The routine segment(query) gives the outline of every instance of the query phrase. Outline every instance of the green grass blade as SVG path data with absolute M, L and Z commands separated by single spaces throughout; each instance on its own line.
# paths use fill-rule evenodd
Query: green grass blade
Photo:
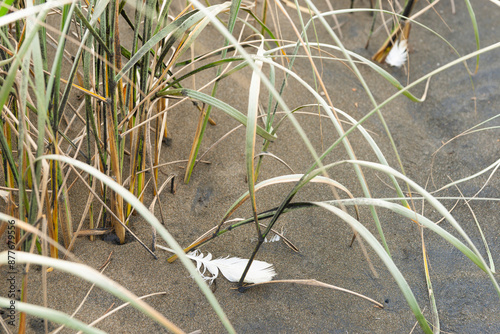
M 347 199 L 340 201 L 345 205 L 373 205 L 382 208 L 388 209 L 398 214 L 411 220 L 417 221 L 424 226 L 441 237 L 460 251 L 480 268 L 486 272 L 489 268 L 485 267 L 479 256 L 456 237 L 454 236 L 439 225 L 422 215 L 399 204 L 390 202 L 382 199 L 364 198 L 357 198 L 355 199 Z M 337 201 L 329 201 L 325 203 L 336 204 Z
M 469 237 L 450 213 L 440 202 L 419 185 L 401 173 L 388 166 L 365 161 L 347 161 L 345 162 L 356 164 L 378 170 L 387 174 L 391 174 L 407 183 L 412 188 L 419 193 L 442 215 L 465 240 L 469 246 L 476 255 L 480 263 L 476 263 L 480 268 L 488 274 L 500 298 L 500 287 L 497 282 L 487 264 Z
M 182 36 L 187 30 L 199 21 L 205 18 L 204 14 L 195 10 L 184 15 L 174 21 L 154 35 L 139 49 L 115 76 L 115 81 L 118 81 L 126 73 L 147 53 L 159 42 L 175 30 L 178 37 Z M 210 10 L 216 15 L 227 8 L 229 4 L 219 5 L 211 6 Z
M 480 46 L 479 31 L 477 23 L 473 9 L 471 4 L 469 0 L 464 0 L 468 10 L 471 21 L 473 26 L 476 44 L 476 50 L 480 50 Z M 475 73 L 477 73 L 479 65 L 479 60 L 480 54 L 477 54 L 476 59 L 476 66 Z
M 171 87 L 177 87 L 179 83 L 196 74 L 206 70 L 212 68 L 219 66 L 223 64 L 239 61 L 243 59 L 240 57 L 234 57 L 230 58 L 226 58 L 206 64 L 199 67 L 177 78 L 171 78 L 174 80 L 169 81 L 161 91 L 167 90 Z M 245 62 L 236 66 L 232 69 L 219 78 L 218 81 L 219 81 L 228 76 L 228 72 L 230 74 L 242 69 L 248 65 Z
M 288 175 L 284 175 L 272 178 L 262 181 L 255 185 L 255 192 L 256 192 L 268 186 L 286 183 L 300 182 L 306 176 L 303 174 L 292 174 Z M 310 182 L 315 183 L 321 183 L 330 185 L 350 194 L 349 190 L 344 186 L 335 180 L 318 175 L 312 178 L 311 178 Z M 249 191 L 247 191 L 236 200 L 226 212 L 221 221 L 222 223 L 229 218 L 229 216 L 249 198 Z
M 48 12 L 51 8 L 59 7 L 69 3 L 71 3 L 75 0 L 52 0 L 54 1 L 47 2 L 40 5 L 35 6 L 16 11 L 10 14 L 6 15 L 0 15 L 0 27 L 7 25 L 7 24 L 15 22 L 19 20 L 38 13 Z M 7 8 L 2 6 L 0 9 L 0 13 Z M 12 0 L 6 0 L 10 2 Z M 43 14 L 40 18 L 44 16 Z M 42 20 L 38 22 L 43 22 Z

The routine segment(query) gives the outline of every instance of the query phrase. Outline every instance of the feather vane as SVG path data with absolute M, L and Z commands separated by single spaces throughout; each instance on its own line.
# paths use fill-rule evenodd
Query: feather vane
M 231 257 L 212 259 L 212 253 L 207 253 L 206 257 L 200 251 L 196 250 L 187 254 L 187 257 L 197 262 L 197 269 L 203 278 L 211 283 L 217 278 L 219 271 L 231 282 L 238 282 L 243 273 L 249 259 L 244 259 L 236 257 Z M 271 281 L 276 274 L 272 264 L 262 261 L 254 260 L 244 280 L 245 283 L 261 283 Z M 207 269 L 210 275 L 206 275 Z

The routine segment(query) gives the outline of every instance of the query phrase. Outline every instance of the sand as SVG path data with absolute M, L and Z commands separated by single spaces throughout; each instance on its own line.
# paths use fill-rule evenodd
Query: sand
M 321 209 L 305 209 L 282 216 L 276 227 L 301 250 L 297 254 L 281 242 L 264 244 L 256 258 L 274 264 L 278 279 L 313 279 L 361 293 L 384 304 L 384 310 L 351 295 L 325 288 L 290 284 L 269 284 L 240 293 L 233 289 L 236 285 L 221 277 L 216 280 L 215 295 L 238 333 L 408 333 L 420 333 L 416 320 L 396 283 L 376 254 L 368 246 L 368 252 L 379 277 L 374 277 L 358 243 L 349 248 L 352 232 L 348 225 L 335 216 Z M 431 79 L 425 103 L 416 103 L 400 96 L 382 110 L 401 157 L 407 176 L 430 191 L 479 171 L 497 161 L 500 151 L 500 137 L 495 129 L 460 137 L 438 151 L 442 144 L 475 125 L 498 114 L 500 106 L 500 50 L 482 55 L 478 72 L 473 78 L 475 93 L 464 65 L 458 65 Z M 168 253 L 160 250 L 156 261 L 134 240 L 121 245 L 101 240 L 93 242 L 81 237 L 73 250 L 81 262 L 98 269 L 112 252 L 111 261 L 104 274 L 139 296 L 164 291 L 165 295 L 150 297 L 147 302 L 186 332 L 200 330 L 204 333 L 223 333 L 224 328 L 205 298 L 180 262 L 166 263 Z M 182 183 L 184 163 L 162 168 L 161 179 L 172 173 L 177 175 L 177 193 L 162 193 L 161 199 L 166 215 L 165 226 L 182 246 L 186 246 L 218 222 L 233 202 L 247 190 L 244 156 L 244 128 L 229 136 L 203 158 L 211 163 L 197 165 L 189 184 Z M 437 235 L 425 229 L 424 238 L 428 253 L 431 277 L 440 317 L 441 331 L 449 333 L 500 333 L 500 303 L 494 288 L 486 275 L 460 252 Z M 420 231 L 416 224 L 386 210 L 378 210 L 379 215 L 394 261 L 408 282 L 428 320 L 432 321 L 424 272 Z M 358 80 L 339 62 L 317 61 L 335 106 L 358 120 L 371 110 L 372 105 Z M 474 35 L 464 2 L 456 0 L 456 14 L 452 14 L 449 1 L 444 1 L 421 17 L 421 22 L 441 33 L 462 55 L 475 50 Z M 411 81 L 457 58 L 448 46 L 429 32 L 415 26 L 412 30 L 409 77 Z M 199 115 L 188 103 L 169 113 L 169 145 L 163 148 L 163 161 L 187 159 Z M 48 306 L 71 314 L 87 293 L 91 284 L 56 270 L 48 274 Z M 297 174 L 305 171 L 314 161 L 289 121 L 285 122 L 269 151 L 284 160 Z M 369 59 L 384 40 L 382 32 L 373 37 L 368 50 L 363 49 L 372 19 L 366 12 L 340 16 L 345 47 Z M 217 257 L 230 255 L 248 258 L 256 243 L 254 227 L 250 225 L 225 234 L 201 249 Z M 108 333 L 160 333 L 165 331 L 137 310 L 128 306 L 96 325 Z M 488 242 L 495 264 L 500 265 L 500 243 L 499 204 L 493 201 L 472 201 L 471 206 Z M 498 7 L 488 1 L 473 3 L 479 27 L 482 47 L 498 42 Z M 329 120 L 307 115 L 296 115 L 317 151 L 329 145 L 338 137 Z M 75 317 L 89 323 L 111 308 L 122 304 L 121 300 L 95 287 Z M 244 71 L 221 83 L 220 98 L 241 110 L 246 108 L 249 71 Z M 461 201 L 452 213 L 486 258 L 486 253 L 476 224 L 468 208 Z M 202 148 L 202 153 L 238 123 L 219 111 L 212 113 L 217 125 L 208 127 Z M 380 120 L 375 116 L 364 123 L 392 166 L 398 165 Z M 257 204 L 260 211 L 276 207 L 293 185 L 289 184 L 266 188 L 258 194 Z M 378 103 L 397 91 L 368 68 L 359 66 Z M 351 166 L 343 165 L 331 170 L 330 176 L 347 187 L 356 197 L 363 194 Z M 385 175 L 364 169 L 373 197 L 395 197 Z M 292 80 L 283 95 L 291 108 L 314 101 Z M 308 185 L 296 200 L 333 200 L 331 191 L 325 185 Z M 42 304 L 40 268 L 34 266 L 29 275 L 29 303 Z M 291 172 L 277 161 L 266 156 L 259 181 Z M 357 132 L 350 139 L 358 158 L 375 161 L 375 156 Z M 131 228 L 148 246 L 151 242 L 151 227 L 137 216 L 132 219 Z M 489 173 L 459 186 L 465 196 L 472 196 L 484 185 Z M 499 178 L 495 174 L 478 197 L 500 198 Z M 73 214 L 78 219 L 83 212 L 82 186 L 68 194 L 74 199 Z M 442 217 L 428 204 L 415 199 L 415 208 L 436 222 Z M 313 83 L 307 61 L 297 61 L 296 69 L 308 83 Z M 377 233 L 368 208 L 361 209 L 361 220 L 372 233 Z M 42 320 L 29 317 L 28 333 L 43 332 Z M 405 70 L 382 66 L 403 83 L 407 81 Z M 346 159 L 345 151 L 340 147 L 327 158 L 327 162 Z M 250 217 L 250 208 L 246 203 L 233 217 Z M 460 196 L 455 187 L 435 194 L 439 196 Z M 424 93 L 424 84 L 411 90 L 418 97 Z M 320 39 L 333 43 L 323 30 L 319 28 Z M 451 209 L 456 200 L 442 200 L 447 209 Z M 1 295 L 5 297 L 6 283 L 3 278 L 0 284 Z M 451 232 L 451 227 L 445 220 L 440 226 Z M 334 5 L 339 8 L 350 5 L 344 1 Z M 146 195 L 146 204 L 152 197 L 150 187 Z M 497 119 L 486 126 L 498 126 Z M 469 66 L 474 69 L 475 61 L 471 59 Z M 415 11 L 425 5 L 419 2 Z M 442 22 L 438 13 L 451 29 Z

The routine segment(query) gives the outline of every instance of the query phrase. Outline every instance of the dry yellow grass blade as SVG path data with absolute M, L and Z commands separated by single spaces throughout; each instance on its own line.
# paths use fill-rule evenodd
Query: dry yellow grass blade
M 106 112 L 108 131 L 108 138 L 111 160 L 111 167 L 115 178 L 117 183 L 122 184 L 122 177 L 120 169 L 119 154 L 113 127 L 114 123 L 112 117 L 110 108 L 106 108 Z M 113 193 L 112 198 L 112 208 L 114 212 L 118 218 L 121 222 L 125 221 L 123 198 L 119 194 Z M 112 223 L 115 229 L 115 232 L 119 239 L 122 244 L 124 243 L 125 239 L 125 228 L 112 216 Z
M 100 95 L 90 91 L 78 85 L 74 84 L 72 84 L 72 86 L 82 92 L 103 102 L 106 102 L 106 99 Z M 61 81 L 67 84 L 67 81 L 61 78 L 60 79 Z

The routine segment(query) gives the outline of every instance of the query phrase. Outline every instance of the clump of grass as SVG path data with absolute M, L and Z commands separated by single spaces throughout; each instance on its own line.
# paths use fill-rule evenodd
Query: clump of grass
M 168 260 L 179 257 L 196 281 L 229 332 L 234 330 L 214 296 L 178 244 L 143 203 L 145 190 L 150 183 L 157 201 L 163 221 L 164 212 L 159 196 L 164 185 L 159 185 L 158 174 L 163 141 L 167 136 L 167 111 L 187 101 L 199 115 L 184 179 L 188 183 L 199 158 L 200 147 L 214 109 L 226 113 L 245 127 L 245 159 L 248 190 L 227 211 L 214 229 L 185 249 L 192 250 L 243 225 L 253 224 L 258 241 L 238 285 L 241 292 L 248 288 L 243 285 L 247 271 L 265 239 L 283 214 L 308 207 L 319 207 L 342 219 L 375 251 L 395 279 L 422 329 L 428 334 L 432 331 L 403 275 L 393 261 L 378 214 L 380 208 L 391 210 L 435 232 L 463 253 L 488 275 L 500 296 L 500 289 L 493 275 L 494 267 L 488 265 L 461 226 L 438 200 L 406 176 L 395 144 L 381 111 L 401 94 L 416 102 L 423 102 L 425 95 L 419 99 L 408 91 L 450 67 L 497 48 L 498 44 L 481 49 L 476 39 L 477 51 L 456 59 L 404 86 L 381 66 L 345 48 L 340 38 L 324 19 L 329 16 L 362 11 L 393 15 L 397 24 L 375 59 L 381 62 L 401 32 L 409 39 L 409 24 L 420 26 L 414 17 L 408 17 L 415 2 L 411 1 L 399 12 L 377 9 L 351 9 L 320 12 L 312 1 L 306 0 L 305 7 L 291 1 L 270 3 L 266 0 L 261 7 L 242 4 L 241 0 L 206 6 L 195 0 L 183 9 L 171 0 L 138 2 L 62 0 L 38 5 L 18 3 L 0 9 L 0 82 L 0 105 L 2 109 L 0 144 L 7 201 L 5 214 L 0 215 L 4 222 L 14 218 L 20 222 L 14 241 L 19 263 L 35 263 L 68 271 L 95 283 L 133 305 L 173 332 L 181 330 L 128 291 L 118 288 L 82 264 L 62 262 L 60 251 L 71 251 L 85 219 L 89 218 L 89 230 L 95 231 L 109 222 L 120 243 L 124 243 L 127 232 L 138 239 L 127 227 L 134 211 L 142 215 L 177 254 Z M 315 60 L 328 61 L 334 59 L 330 52 L 343 58 L 364 89 L 373 108 L 360 121 L 333 105 L 331 96 L 335 91 L 326 87 Z M 285 122 L 291 122 L 314 160 L 304 171 L 259 181 L 264 154 L 271 156 L 273 142 L 280 139 L 280 127 Z M 311 103 L 335 128 L 337 137 L 318 153 L 295 116 L 306 106 L 288 106 L 283 97 L 287 80 L 295 80 L 311 98 Z M 253 71 L 249 80 L 247 111 L 243 111 L 217 97 L 218 82 L 248 66 Z M 370 187 L 364 176 L 365 169 L 381 170 L 393 184 L 399 205 L 389 200 L 372 198 Z M 384 153 L 362 124 L 374 115 L 380 118 L 399 164 L 391 167 Z M 396 88 L 393 95 L 381 103 L 377 103 L 358 66 L 367 66 Z M 409 204 L 416 192 L 448 220 L 462 241 L 420 214 Z M 263 210 L 257 201 L 258 189 L 292 181 L 294 188 L 277 201 L 272 210 Z M 65 315 L 21 302 L 18 309 L 89 332 L 100 332 Z M 331 186 L 333 196 L 322 202 L 293 202 L 294 197 L 309 183 L 325 183 Z M 69 192 L 75 182 L 81 181 L 89 190 L 84 216 L 78 224 L 73 219 Z M 187 57 L 195 43 L 199 42 L 208 26 L 214 27 L 224 38 L 224 44 L 207 53 Z M 356 194 L 329 175 L 329 171 L 339 166 L 353 169 L 363 193 Z M 374 235 L 346 210 L 349 205 L 369 207 L 378 235 Z M 377 157 L 376 161 L 360 161 L 349 140 L 354 134 L 359 134 Z M 280 25 L 268 22 L 268 17 L 279 17 L 296 33 L 296 43 L 279 37 Z M 228 225 L 228 218 L 248 199 L 253 217 Z M 215 70 L 215 75 L 199 89 L 192 88 L 189 81 L 199 73 Z M 349 158 L 325 165 L 322 161 L 339 147 L 343 147 Z M 234 37 L 238 21 L 255 35 L 245 42 Z M 307 60 L 311 70 L 306 74 L 294 71 L 294 62 L 301 57 Z M 320 41 L 315 30 L 321 26 L 332 40 Z M 470 2 L 466 1 L 477 39 L 478 33 Z M 128 25 L 128 33 L 133 38 L 124 43 L 124 32 L 119 23 Z M 439 324 L 435 303 L 431 294 L 433 322 Z M 426 261 L 424 265 L 429 292 L 432 286 Z M 59 15 L 56 25 L 48 19 L 49 12 Z M 76 91 L 83 94 L 83 101 L 71 99 Z M 403 181 L 410 196 L 405 196 L 398 181 Z M 1 263 L 8 264 L 8 253 L 2 252 Z M 19 327 L 21 333 L 27 320 L 23 314 Z M 0 306 L 8 306 L 8 300 L 0 297 Z M 313 79 L 313 86 L 304 80 L 305 74 Z M 7 224 L 0 225 L 0 235 L 5 232 Z M 27 285 L 23 285 L 23 302 L 27 294 Z M 203 88 L 211 88 L 211 94 L 203 93 Z M 267 100 L 267 108 L 260 105 L 261 100 Z M 142 244 L 154 256 L 155 251 Z M 264 141 L 259 148 L 258 136 Z M 285 114 L 279 119 L 279 109 Z

